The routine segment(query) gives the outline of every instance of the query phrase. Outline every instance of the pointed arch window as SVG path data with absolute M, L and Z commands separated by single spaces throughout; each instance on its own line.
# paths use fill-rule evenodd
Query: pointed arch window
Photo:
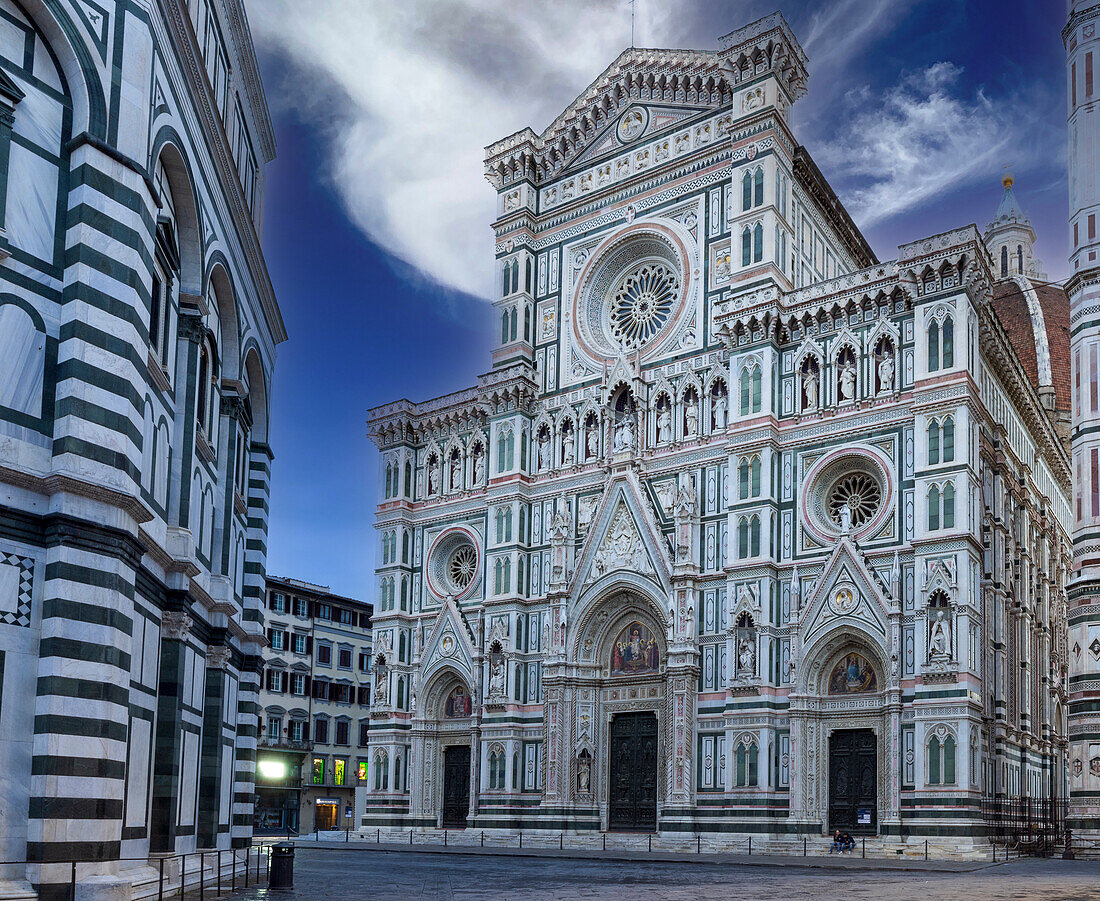
M 754 227 L 753 232 L 753 262 L 761 262 L 763 258 L 763 227 L 761 223 L 757 223 Z
M 1006 278 L 1008 274 L 1008 250 L 1007 246 L 1002 246 L 1000 256 L 1000 274 L 1001 278 Z
M 928 371 L 932 372 L 953 367 L 953 318 L 949 315 L 943 317 L 942 322 L 938 319 L 933 319 L 930 323 L 927 330 L 928 344 Z
M 757 168 L 754 177 L 754 206 L 762 205 L 764 201 L 764 174 L 762 168 Z
M 741 400 L 740 409 L 741 415 L 748 415 L 761 412 L 762 394 L 761 390 L 762 382 L 761 368 L 757 365 L 753 364 L 742 369 L 740 377 L 740 392 Z
M 940 463 L 940 448 L 941 430 L 938 421 L 934 420 L 929 421 L 928 430 L 928 463 L 932 465 Z
M 746 171 L 743 176 L 742 183 L 742 210 L 746 211 L 752 208 L 753 191 L 752 176 L 750 172 Z
M 751 230 L 746 226 L 742 233 L 742 266 L 749 266 L 752 262 L 752 239 Z
M 1017 264 L 1017 274 L 1024 275 L 1023 254 L 1022 245 L 1018 245 L 1016 250 Z
M 954 448 L 955 430 L 953 418 L 949 416 L 944 418 L 942 426 L 942 462 L 946 463 L 954 461 Z

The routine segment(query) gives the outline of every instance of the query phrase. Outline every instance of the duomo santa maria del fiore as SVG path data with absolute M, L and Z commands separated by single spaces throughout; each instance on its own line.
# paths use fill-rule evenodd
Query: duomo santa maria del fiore
M 748 835 L 778 842 L 840 830 L 978 852 L 1007 821 L 1022 818 L 1042 829 L 1100 832 L 1100 450 L 1097 144 L 1092 72 L 1100 3 L 1077 0 L 1066 23 L 1072 273 L 1065 285 L 1049 282 L 1033 252 L 1035 233 L 1008 177 L 991 222 L 913 238 L 880 260 L 792 128 L 790 111 L 808 92 L 807 56 L 780 13 L 721 36 L 714 51 L 627 49 L 541 132 L 526 128 L 486 148 L 485 175 L 496 194 L 495 350 L 477 384 L 425 402 L 398 401 L 371 410 L 368 430 L 381 455 L 368 786 L 357 790 L 358 827 Z

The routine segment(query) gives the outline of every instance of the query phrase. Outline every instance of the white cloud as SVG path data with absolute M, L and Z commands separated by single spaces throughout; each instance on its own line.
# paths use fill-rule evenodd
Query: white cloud
M 963 70 L 950 62 L 940 62 L 904 77 L 898 84 L 877 98 L 864 88 L 847 94 L 843 104 L 850 116 L 836 118 L 845 123 L 824 145 L 820 155 L 830 171 L 849 184 L 843 199 L 856 220 L 865 228 L 919 206 L 961 184 L 997 171 L 1010 154 L 1017 164 L 1028 163 L 1028 146 L 1034 146 L 1036 123 L 1020 111 L 1028 108 L 1017 96 L 1012 102 L 993 100 L 981 88 L 969 96 L 961 96 L 958 90 Z
M 354 223 L 385 250 L 442 286 L 484 296 L 491 291 L 492 249 L 490 225 L 495 213 L 494 193 L 483 177 L 483 147 L 528 125 L 540 131 L 630 43 L 629 6 L 620 1 L 558 0 L 537 3 L 511 0 L 368 0 L 250 0 L 252 28 L 261 47 L 287 55 L 295 73 L 282 85 L 267 85 L 269 95 L 291 105 L 326 137 L 331 180 Z M 666 32 L 660 25 L 664 14 L 641 2 L 638 11 L 638 36 Z

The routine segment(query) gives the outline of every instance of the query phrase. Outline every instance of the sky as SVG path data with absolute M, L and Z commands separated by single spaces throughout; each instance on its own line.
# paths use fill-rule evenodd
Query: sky
M 374 511 L 380 491 L 377 454 L 365 433 L 368 409 L 401 398 L 419 401 L 473 385 L 490 366 L 493 190 L 483 178 L 483 147 L 528 125 L 539 133 L 631 43 L 631 3 L 620 0 L 246 0 L 278 143 L 278 157 L 266 170 L 265 253 L 290 338 L 279 347 L 272 389 L 271 442 L 274 451 L 268 572 L 326 585 L 339 594 L 373 601 Z M 1018 199 L 1037 231 L 1036 253 L 1052 280 L 1064 278 L 1067 271 L 1065 87 L 1061 0 L 636 0 L 635 46 L 715 49 L 720 36 L 780 8 L 809 55 L 809 92 L 793 109 L 791 124 L 881 259 L 894 259 L 898 245 L 973 222 L 984 229 L 998 205 L 1005 166 L 1011 165 Z

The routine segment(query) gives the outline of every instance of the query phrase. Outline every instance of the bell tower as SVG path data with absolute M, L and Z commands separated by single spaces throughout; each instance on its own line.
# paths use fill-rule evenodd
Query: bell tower
M 1069 784 L 1069 824 L 1075 833 L 1100 836 L 1100 499 L 1100 406 L 1095 388 L 1100 374 L 1094 362 L 1100 349 L 1100 239 L 1097 234 L 1097 219 L 1100 214 L 1100 114 L 1096 68 L 1100 61 L 1100 0 L 1068 0 L 1068 21 L 1062 33 L 1066 53 L 1068 85 L 1070 275 L 1065 286 L 1071 308 L 1071 379 L 1076 398 L 1073 411 L 1072 454 L 1074 488 L 1073 576 L 1068 590 L 1070 607 L 1068 727 L 1070 767 Z

